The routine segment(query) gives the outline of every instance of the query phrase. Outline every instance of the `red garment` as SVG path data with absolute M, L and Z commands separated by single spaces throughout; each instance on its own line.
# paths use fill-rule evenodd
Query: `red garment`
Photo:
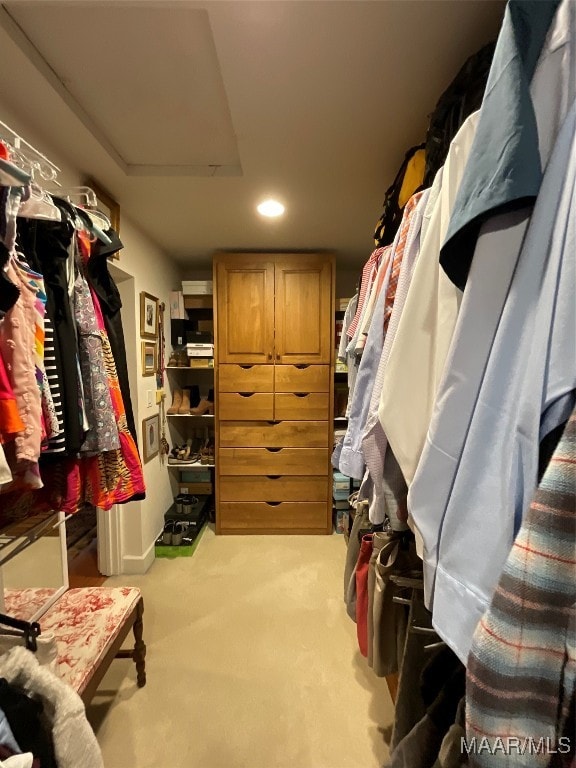
M 384 334 L 386 334 L 392 313 L 401 266 L 408 234 L 410 229 L 412 214 L 416 209 L 419 202 L 424 192 L 420 192 L 413 195 L 405 206 L 398 239 L 394 253 L 394 257 L 387 290 L 384 314 Z
M 358 324 L 362 315 L 362 312 L 366 298 L 370 294 L 370 290 L 374 279 L 375 279 L 380 260 L 386 248 L 376 248 L 373 252 L 366 263 L 363 269 L 361 282 L 356 311 L 355 315 L 346 332 L 349 339 L 353 338 Z
M 102 339 L 104 358 L 104 363 L 120 440 L 120 449 L 107 451 L 93 457 L 80 459 L 80 471 L 85 497 L 95 506 L 109 510 L 115 503 L 124 503 L 136 497 L 143 498 L 145 486 L 141 462 L 136 444 L 128 428 L 125 409 L 122 397 L 116 366 L 110 345 L 98 296 L 91 285 L 90 287 L 97 323 Z M 80 245 L 84 261 L 88 260 L 89 243 L 80 236 Z
M 372 554 L 373 546 L 373 534 L 367 534 L 362 537 L 360 551 L 355 572 L 356 586 L 356 617 L 357 635 L 359 647 L 361 654 L 367 658 L 368 655 L 368 582 L 369 562 Z
M 0 354 L 0 443 L 4 443 L 14 439 L 16 434 L 24 431 L 25 427 L 20 415 L 17 405 L 16 400 L 8 375 L 4 361 Z

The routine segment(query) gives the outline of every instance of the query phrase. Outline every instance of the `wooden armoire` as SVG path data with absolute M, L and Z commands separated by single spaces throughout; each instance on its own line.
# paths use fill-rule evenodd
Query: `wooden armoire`
M 332 473 L 330 461 L 333 445 L 334 317 L 334 256 L 327 254 L 277 254 L 223 253 L 214 256 L 216 395 L 216 529 L 218 534 L 269 533 L 323 534 L 332 532 Z

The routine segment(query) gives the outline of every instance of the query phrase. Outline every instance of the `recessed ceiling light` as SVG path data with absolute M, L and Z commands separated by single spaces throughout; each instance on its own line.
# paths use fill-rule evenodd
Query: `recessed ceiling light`
M 263 216 L 270 217 L 276 217 L 280 216 L 284 213 L 285 209 L 284 205 L 277 201 L 273 199 L 267 199 L 258 205 L 257 208 L 258 212 Z

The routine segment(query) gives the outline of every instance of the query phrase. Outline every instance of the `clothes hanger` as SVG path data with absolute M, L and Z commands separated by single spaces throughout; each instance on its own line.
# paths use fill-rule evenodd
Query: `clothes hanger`
M 103 243 L 107 245 L 111 245 L 112 241 L 100 227 L 93 222 L 87 210 L 79 206 L 72 204 L 81 223 L 81 228 L 85 229 Z
M 18 212 L 18 217 L 58 221 L 62 220 L 61 212 L 54 204 L 50 195 L 43 190 L 33 181 L 30 186 L 30 197 L 20 205 Z
M 41 626 L 36 622 L 30 622 L 15 618 L 4 614 L 0 614 L 0 634 L 16 637 L 23 637 L 25 640 L 26 648 L 31 651 L 36 652 L 37 648 L 36 638 L 41 634 Z M 4 630 L 3 625 L 17 631 Z
M 77 186 L 61 191 L 66 200 L 74 206 L 79 214 L 85 228 L 94 236 L 103 243 L 107 245 L 111 245 L 112 241 L 105 233 L 105 229 L 110 229 L 111 225 L 107 217 L 101 212 L 97 210 L 98 200 L 95 192 L 88 186 Z

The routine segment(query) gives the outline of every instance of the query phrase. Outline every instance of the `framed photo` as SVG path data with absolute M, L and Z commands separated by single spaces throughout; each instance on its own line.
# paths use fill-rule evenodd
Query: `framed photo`
M 142 420 L 142 455 L 144 464 L 159 454 L 160 434 L 160 422 L 159 413 Z
M 145 292 L 140 292 L 140 335 L 144 338 L 156 340 L 158 329 L 158 298 L 155 297 Z
M 93 179 L 89 178 L 86 183 L 95 193 L 98 200 L 98 210 L 105 214 L 110 221 L 112 227 L 119 235 L 120 225 L 120 205 L 114 198 Z M 120 259 L 120 250 L 113 254 L 114 259 Z
M 141 342 L 142 366 L 142 376 L 152 376 L 156 373 L 157 365 L 157 344 L 154 342 Z

